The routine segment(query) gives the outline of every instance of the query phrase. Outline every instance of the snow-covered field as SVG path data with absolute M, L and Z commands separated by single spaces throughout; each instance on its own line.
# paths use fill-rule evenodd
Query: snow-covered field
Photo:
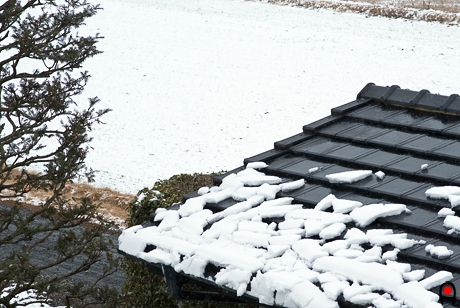
M 157 180 L 180 173 L 228 170 L 242 165 L 243 159 L 274 147 L 273 142 L 301 132 L 302 126 L 329 114 L 332 107 L 351 101 L 369 81 L 383 86 L 395 84 L 415 90 L 428 89 L 432 92 L 448 95 L 460 92 L 460 53 L 460 28 L 434 23 L 397 20 L 323 10 L 318 11 L 235 0 L 99 0 L 104 10 L 89 21 L 86 31 L 99 32 L 105 37 L 98 46 L 104 53 L 87 61 L 85 67 L 93 76 L 81 100 L 94 96 L 101 98 L 101 106 L 114 109 L 104 120 L 107 124 L 94 130 L 93 150 L 88 159 L 88 164 L 99 171 L 96 184 L 134 193 L 145 186 L 150 186 Z

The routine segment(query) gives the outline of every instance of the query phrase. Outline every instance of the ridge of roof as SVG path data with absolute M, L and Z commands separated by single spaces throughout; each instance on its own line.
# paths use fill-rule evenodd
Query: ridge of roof
M 425 111 L 451 115 L 460 115 L 460 96 L 457 94 L 446 96 L 438 94 L 433 94 L 428 90 L 424 89 L 418 92 L 407 89 L 401 89 L 398 85 L 386 86 L 378 86 L 373 83 L 369 83 L 357 94 L 357 100 L 362 100 L 369 99 L 377 102 L 389 104 L 397 106 Z

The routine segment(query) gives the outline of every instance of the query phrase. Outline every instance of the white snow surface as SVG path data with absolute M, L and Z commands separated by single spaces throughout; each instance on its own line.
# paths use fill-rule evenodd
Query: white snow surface
M 427 290 L 453 278 L 450 272 L 441 272 L 423 280 L 424 271 L 411 271 L 411 265 L 397 261 L 398 252 L 416 244 L 416 240 L 408 239 L 405 233 L 395 233 L 390 229 L 371 229 L 364 232 L 356 227 L 367 225 L 379 217 L 402 214 L 407 206 L 399 204 L 378 204 L 364 205 L 352 200 L 341 200 L 332 195 L 327 196 L 313 209 L 305 209 L 299 204 L 292 204 L 293 198 L 272 199 L 267 195 L 260 196 L 260 189 L 267 186 L 280 189 L 284 184 L 266 184 L 271 177 L 249 168 L 241 172 L 227 176 L 219 189 L 211 190 L 204 195 L 190 199 L 177 210 L 161 211 L 156 214 L 161 216 L 159 225 L 150 227 L 135 226 L 123 231 L 119 238 L 119 250 L 147 261 L 172 266 L 176 271 L 210 280 L 217 284 L 234 289 L 239 297 L 246 293 L 258 298 L 261 303 L 269 305 L 275 304 L 286 307 L 338 307 L 337 299 L 340 294 L 350 302 L 378 307 L 415 308 L 421 307 L 422 299 L 424 305 L 435 305 L 439 296 Z M 214 195 L 219 195 L 217 199 L 234 198 L 236 204 L 219 213 L 215 213 L 203 208 L 203 200 L 215 200 Z M 204 270 L 208 262 L 222 268 L 215 277 L 204 277 Z M 260 186 L 241 186 L 241 178 L 256 174 Z M 445 257 L 446 247 L 429 245 L 425 249 L 437 257 Z M 231 193 L 221 194 L 225 191 L 233 192 L 248 187 L 243 201 Z M 283 222 L 266 224 L 263 218 L 284 218 Z M 153 245 L 157 248 L 145 254 L 144 250 L 147 245 Z M 382 246 L 392 245 L 394 249 L 383 252 Z M 333 213 L 323 211 L 331 206 L 335 208 Z M 363 249 L 362 244 L 369 244 L 373 248 Z M 381 291 L 387 292 L 387 296 L 379 295 Z M 342 234 L 346 234 L 343 239 L 336 239 Z M 421 297 L 412 295 L 416 290 Z M 318 235 L 319 239 L 309 238 Z M 250 283 L 251 291 L 246 290 Z
M 98 96 L 101 100 L 100 107 L 114 109 L 101 120 L 107 124 L 93 127 L 93 143 L 87 161 L 89 166 L 98 171 L 95 184 L 133 193 L 144 187 L 151 187 L 156 180 L 182 173 L 230 170 L 242 164 L 243 159 L 273 148 L 273 142 L 298 134 L 304 125 L 330 115 L 330 109 L 353 100 L 361 89 L 369 82 L 385 86 L 394 84 L 417 91 L 425 88 L 434 93 L 448 95 L 458 92 L 459 71 L 450 68 L 460 66 L 458 28 L 443 24 L 365 16 L 358 14 L 273 5 L 241 0 L 193 0 L 181 1 L 159 0 L 98 0 L 103 10 L 89 20 L 81 33 L 99 33 L 104 37 L 97 46 L 105 52 L 86 61 L 83 68 L 89 71 L 92 77 L 78 101 L 85 105 L 88 97 Z

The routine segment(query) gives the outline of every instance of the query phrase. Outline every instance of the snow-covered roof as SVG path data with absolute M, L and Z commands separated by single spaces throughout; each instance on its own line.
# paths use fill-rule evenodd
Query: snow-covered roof
M 119 250 L 123 253 L 180 276 L 224 290 L 227 295 L 251 302 L 257 301 L 268 306 L 291 307 L 402 307 L 425 308 L 443 307 L 438 301 L 439 285 L 449 281 L 460 290 L 460 218 L 458 206 L 460 201 L 460 99 L 456 96 L 434 95 L 425 90 L 418 92 L 368 84 L 353 102 L 334 108 L 331 116 L 305 126 L 302 133 L 275 143 L 274 149 L 246 159 L 243 166 L 215 178 L 215 186 L 203 188 L 184 197 L 183 204 L 156 213 L 151 222 L 125 230 L 119 239 Z

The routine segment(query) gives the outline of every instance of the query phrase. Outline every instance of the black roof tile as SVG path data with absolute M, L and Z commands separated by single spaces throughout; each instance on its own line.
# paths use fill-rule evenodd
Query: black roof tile
M 449 135 L 457 136 L 460 136 L 460 122 L 459 124 L 451 126 L 447 128 L 442 132 Z M 459 112 L 460 114 L 460 111 Z
M 433 153 L 440 156 L 444 156 L 447 159 L 453 160 L 459 162 L 460 162 L 460 142 L 458 141 L 452 141 L 451 143 L 443 147 L 435 149 Z
M 444 131 L 449 131 L 449 129 L 457 125 L 459 120 L 451 117 L 428 116 L 430 117 L 425 117 L 425 119 L 416 123 L 412 125 L 413 127 L 432 132 L 440 133 Z
M 410 174 L 414 175 L 422 172 L 426 170 L 421 170 L 421 166 L 428 163 L 428 168 L 434 168 L 441 163 L 441 162 L 428 159 L 424 158 L 419 158 L 408 156 L 403 159 L 386 165 L 384 169 L 399 173 L 397 172 L 402 172 L 405 174 Z
M 301 133 L 299 134 L 298 134 L 280 141 L 275 142 L 274 145 L 275 149 L 278 149 L 283 150 L 288 148 L 294 145 L 304 141 L 312 137 L 312 134 Z
M 392 130 L 387 133 L 371 139 L 368 141 L 374 144 L 380 146 L 394 148 L 399 148 L 398 146 L 405 143 L 416 140 L 417 139 L 423 137 L 423 135 L 396 130 Z
M 406 158 L 406 156 L 401 154 L 398 154 L 382 150 L 376 150 L 365 156 L 357 158 L 358 162 L 368 166 L 373 169 L 374 168 L 381 168 L 404 159 Z
M 366 124 L 359 124 L 361 125 L 353 126 L 346 130 L 339 132 L 336 136 L 344 139 L 357 141 L 366 143 L 368 139 L 371 139 L 387 133 L 391 130 L 389 129 L 374 126 Z M 320 132 L 323 133 L 323 130 Z
M 325 138 L 313 138 L 309 140 L 301 143 L 295 146 L 290 149 L 293 153 L 319 155 L 320 157 L 323 153 L 327 153 L 333 150 L 338 149 L 347 145 L 347 143 L 337 141 L 333 141 L 329 139 Z
M 376 103 L 371 104 L 364 108 L 360 108 L 347 114 L 349 117 L 361 120 L 373 122 L 378 123 L 384 122 L 385 119 L 396 116 L 404 112 L 405 111 L 392 106 L 375 104 Z
M 442 139 L 434 137 L 426 136 L 422 136 L 422 137 L 412 140 L 401 145 L 402 149 L 410 151 L 426 153 L 430 153 L 434 151 L 439 148 L 442 148 L 451 144 L 456 141 L 446 139 Z

